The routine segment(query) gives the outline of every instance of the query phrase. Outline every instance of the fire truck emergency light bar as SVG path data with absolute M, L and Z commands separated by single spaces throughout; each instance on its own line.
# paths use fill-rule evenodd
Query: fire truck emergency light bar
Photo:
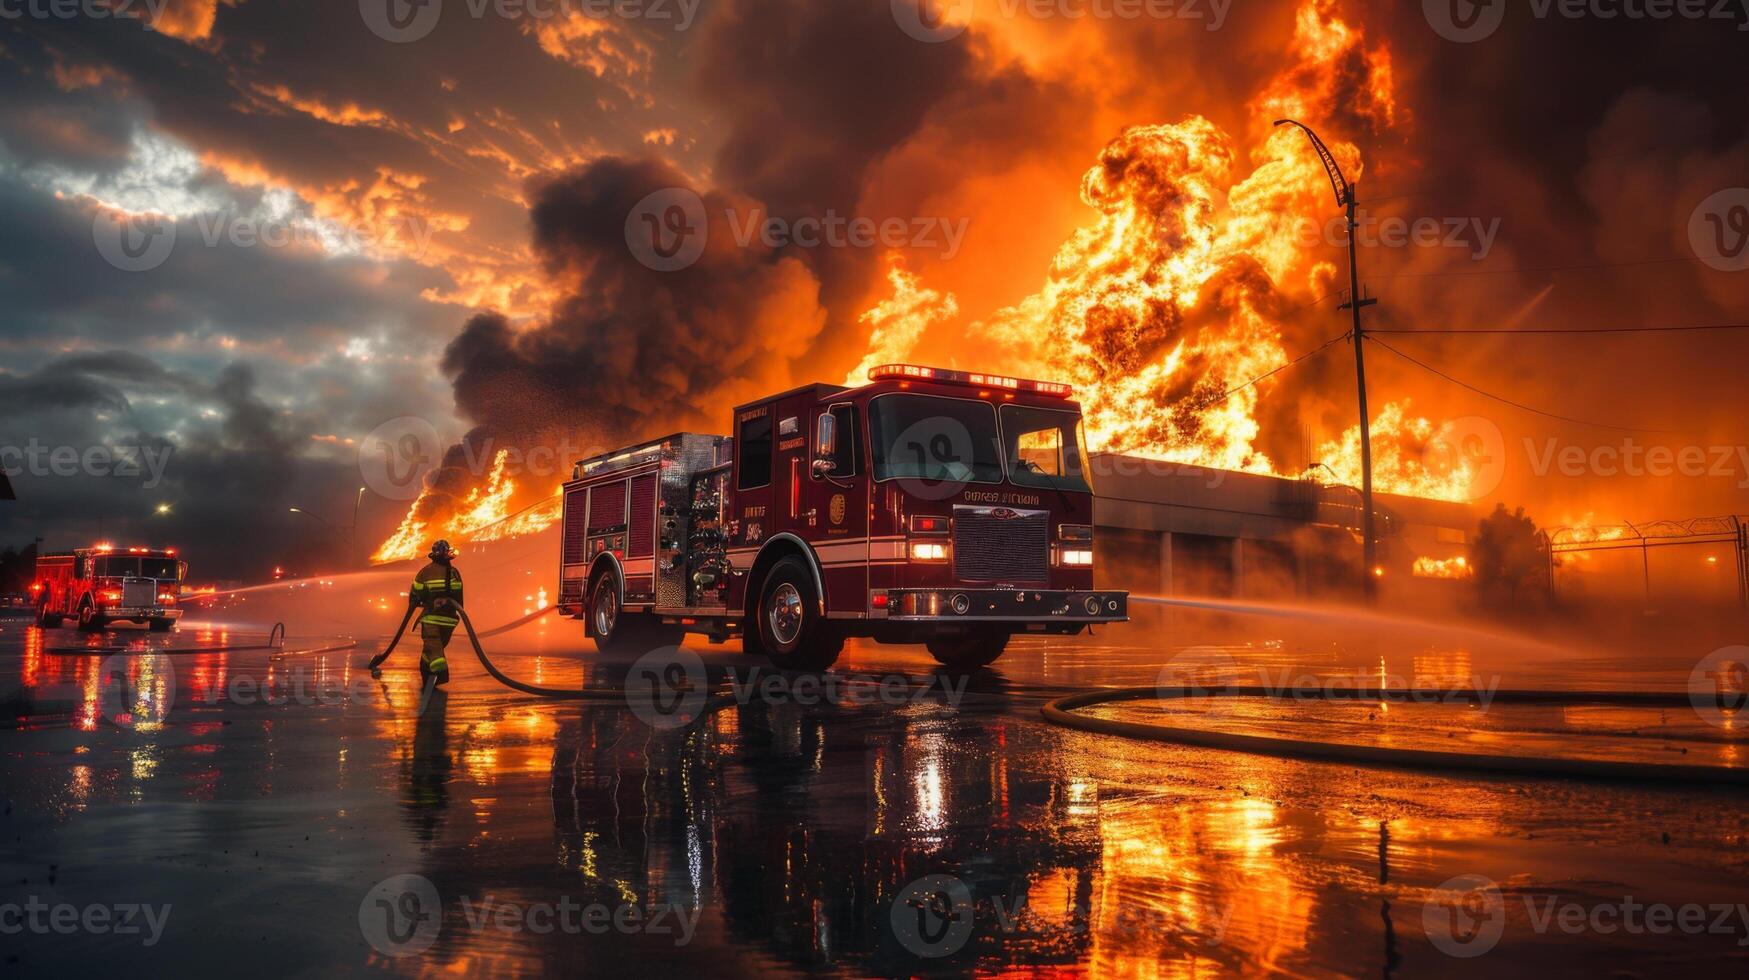
M 1067 398 L 1072 395 L 1072 386 L 1063 383 L 1023 379 L 906 364 L 888 364 L 874 367 L 868 373 L 869 380 L 874 381 L 897 378 L 925 380 L 942 383 L 1001 388 L 1010 390 L 1029 391 L 1057 397 Z

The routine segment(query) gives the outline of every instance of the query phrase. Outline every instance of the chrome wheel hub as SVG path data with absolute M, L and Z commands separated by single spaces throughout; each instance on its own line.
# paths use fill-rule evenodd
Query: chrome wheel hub
M 773 637 L 781 644 L 786 646 L 795 642 L 800 636 L 804 619 L 804 604 L 798 589 L 792 584 L 786 582 L 778 586 L 768 602 L 768 622 Z

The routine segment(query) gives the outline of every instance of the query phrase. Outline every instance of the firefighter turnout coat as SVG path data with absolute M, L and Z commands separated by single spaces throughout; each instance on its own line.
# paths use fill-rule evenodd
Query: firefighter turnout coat
M 412 603 L 423 610 L 419 622 L 423 625 L 454 628 L 460 622 L 454 610 L 433 608 L 434 603 L 441 598 L 448 598 L 460 607 L 463 602 L 462 578 L 453 566 L 432 561 L 415 576 L 409 595 Z

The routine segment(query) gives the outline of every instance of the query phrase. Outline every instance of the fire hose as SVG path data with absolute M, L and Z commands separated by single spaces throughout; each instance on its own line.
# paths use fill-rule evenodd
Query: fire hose
M 285 624 L 277 621 L 271 629 L 264 644 L 236 644 L 175 648 L 144 648 L 109 645 L 103 646 L 57 647 L 46 649 L 46 653 L 59 656 L 105 656 L 121 654 L 158 655 L 187 655 L 268 650 L 283 650 L 287 641 Z M 308 650 L 294 651 L 300 654 L 330 652 L 354 648 L 358 641 L 348 639 L 347 642 Z
M 623 694 L 615 692 L 549 688 L 523 683 L 503 673 L 490 659 L 480 643 L 482 634 L 477 633 L 466 611 L 462 606 L 452 604 L 447 608 L 458 615 L 477 658 L 490 676 L 504 686 L 520 692 L 540 697 L 579 700 L 625 701 Z M 410 605 L 398 628 L 386 648 L 369 662 L 369 670 L 376 671 L 392 652 L 403 636 L 416 608 Z M 493 636 L 516 628 L 552 612 L 557 607 L 547 607 L 486 632 L 484 636 Z
M 1076 713 L 1077 709 L 1120 702 L 1198 697 L 1281 697 L 1283 692 L 1261 687 L 1230 687 L 1214 690 L 1186 686 L 1179 688 L 1133 688 L 1090 691 L 1058 698 L 1043 705 L 1040 711 L 1048 722 L 1082 731 L 1148 741 L 1167 742 L 1263 755 L 1407 768 L 1598 780 L 1749 785 L 1749 769 L 1716 766 L 1633 762 L 1578 758 L 1441 751 L 1263 736 L 1097 718 Z M 1488 700 L 1507 703 L 1578 704 L 1638 707 L 1693 707 L 1687 695 L 1631 692 L 1512 690 L 1485 695 Z M 1376 701 L 1404 695 L 1404 691 L 1373 688 L 1342 688 L 1315 693 L 1324 700 Z M 1476 702 L 1485 697 L 1470 690 L 1439 693 Z
M 1118 702 L 1202 696 L 1243 697 L 1278 697 L 1280 692 L 1260 687 L 1231 687 L 1214 692 L 1188 686 L 1180 688 L 1136 688 L 1087 691 L 1057 698 L 1043 705 L 1040 712 L 1049 723 L 1093 733 L 1273 756 L 1406 768 L 1576 779 L 1749 786 L 1749 770 L 1716 766 L 1629 762 L 1577 758 L 1442 751 L 1250 735 L 1095 718 L 1076 713 L 1077 709 Z M 1508 690 L 1489 693 L 1488 701 L 1513 704 L 1608 705 L 1631 707 L 1691 707 L 1685 694 L 1581 691 Z M 487 655 L 465 609 L 454 607 L 476 656 L 491 677 L 512 690 L 544 698 L 625 702 L 624 692 L 546 688 L 517 681 L 503 673 Z M 1320 691 L 1319 696 L 1327 700 L 1375 701 L 1403 695 L 1403 691 L 1361 687 Z M 486 632 L 485 637 L 507 632 L 553 611 L 549 607 Z M 373 670 L 391 653 L 411 618 L 411 608 L 387 648 L 370 662 Z M 736 703 L 731 697 L 719 696 L 708 699 L 700 714 L 708 714 Z M 1441 694 L 1477 703 L 1484 696 L 1474 691 L 1448 691 Z

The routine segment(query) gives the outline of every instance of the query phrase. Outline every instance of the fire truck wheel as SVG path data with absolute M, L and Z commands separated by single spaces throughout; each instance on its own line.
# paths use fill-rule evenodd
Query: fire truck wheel
M 95 606 L 87 599 L 81 606 L 78 613 L 78 624 L 80 629 L 89 632 L 99 631 L 103 629 L 106 623 L 97 615 Z
M 148 627 L 151 632 L 168 632 L 172 627 L 173 621 L 169 619 L 151 619 Z
M 819 600 L 809 568 L 800 558 L 790 557 L 778 561 L 767 575 L 762 586 L 755 624 L 759 645 L 773 664 L 781 669 L 822 670 L 836 661 L 844 643 L 844 637 L 831 628 L 819 611 Z
M 987 666 L 1001 657 L 1009 638 L 1009 633 L 997 631 L 979 631 L 963 635 L 938 637 L 927 641 L 926 646 L 933 657 L 944 666 L 959 670 L 970 670 Z
M 39 607 L 37 618 L 37 625 L 44 628 L 52 628 L 60 626 L 63 620 L 63 616 L 49 612 L 50 603 L 46 599 Z
M 684 637 L 683 629 L 663 624 L 648 612 L 628 611 L 622 607 L 616 581 L 612 574 L 602 573 L 595 581 L 585 621 L 587 634 L 593 639 L 599 652 L 606 653 L 646 652 L 664 646 L 678 645 Z

